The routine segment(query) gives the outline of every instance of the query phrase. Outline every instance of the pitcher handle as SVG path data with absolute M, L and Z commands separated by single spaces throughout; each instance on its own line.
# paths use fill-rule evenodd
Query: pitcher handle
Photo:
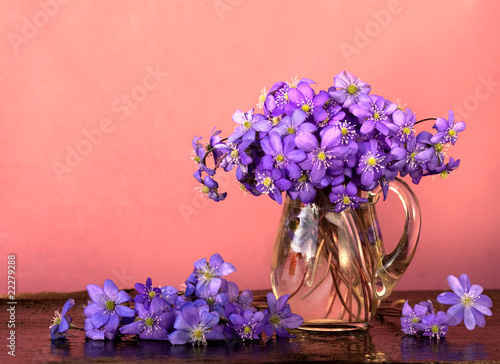
M 378 299 L 381 300 L 389 296 L 406 270 L 412 259 L 419 239 L 421 224 L 421 213 L 418 201 L 415 195 L 406 183 L 397 178 L 389 184 L 389 189 L 396 193 L 404 207 L 406 217 L 404 230 L 399 242 L 395 248 L 391 253 L 383 255 L 378 261 L 374 276 L 375 292 Z M 382 189 L 380 186 L 368 193 L 368 199 L 371 204 L 375 204 L 382 194 Z

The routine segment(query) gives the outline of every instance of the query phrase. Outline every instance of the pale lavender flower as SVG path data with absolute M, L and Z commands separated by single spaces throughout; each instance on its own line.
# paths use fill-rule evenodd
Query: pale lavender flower
M 113 281 L 108 279 L 104 283 L 103 288 L 93 284 L 89 284 L 87 287 L 88 294 L 93 302 L 86 307 L 84 311 L 85 316 L 91 319 L 91 323 L 96 330 L 104 326 L 105 331 L 109 333 L 113 333 L 117 330 L 121 317 L 133 317 L 136 311 L 121 304 L 132 301 L 131 297 L 124 291 L 119 291 L 117 287 Z
M 458 278 L 452 275 L 448 275 L 448 283 L 454 292 L 446 292 L 441 294 L 437 297 L 437 301 L 442 304 L 453 305 L 448 309 L 447 313 L 450 318 L 449 323 L 450 326 L 458 325 L 463 320 L 467 329 L 472 330 L 477 326 L 484 327 L 485 323 L 484 315 L 491 316 L 491 312 L 492 302 L 490 298 L 482 293 L 484 289 L 478 284 L 471 285 L 470 280 L 467 274 L 463 274 Z
M 170 342 L 175 345 L 184 344 L 189 342 L 195 345 L 207 345 L 207 340 L 224 340 L 223 327 L 217 326 L 220 318 L 218 312 L 209 312 L 208 306 L 201 306 L 197 307 L 194 302 L 187 302 L 181 306 L 179 313 L 174 322 L 174 330 L 168 337 Z
M 449 317 L 444 311 L 440 311 L 436 313 L 431 313 L 423 317 L 421 323 L 416 323 L 415 326 L 417 330 L 421 331 L 423 336 L 427 336 L 438 339 L 442 337 L 446 336 L 448 330 L 449 322 Z
M 233 114 L 232 118 L 238 125 L 235 129 L 232 135 L 229 136 L 227 142 L 232 143 L 241 138 L 244 140 L 255 140 L 256 136 L 256 131 L 268 131 L 272 128 L 267 121 L 267 119 L 264 115 L 258 114 L 253 114 L 254 109 L 252 109 L 246 113 L 244 113 L 240 110 L 238 110 Z
M 72 318 L 66 313 L 75 305 L 75 301 L 72 299 L 68 299 L 64 305 L 61 313 L 57 310 L 53 319 L 52 323 L 50 327 L 51 338 L 52 340 L 65 338 L 66 336 L 65 334 L 70 327 L 70 323 L 72 322 Z
M 371 86 L 357 78 L 347 71 L 343 71 L 343 72 L 334 77 L 334 86 L 336 89 L 329 92 L 330 97 L 340 104 L 345 108 L 348 108 L 359 101 L 371 102 L 368 94 L 370 91 Z
M 408 303 L 406 300 L 403 307 L 401 321 L 402 331 L 407 334 L 413 335 L 417 334 L 419 329 L 416 325 L 422 322 L 422 319 L 427 315 L 433 312 L 432 304 L 429 306 L 427 302 L 421 302 L 420 304 L 416 304 L 413 309 Z
M 464 121 L 462 121 L 455 123 L 455 118 L 454 114 L 451 109 L 449 112 L 449 119 L 447 120 L 443 118 L 437 118 L 434 128 L 439 132 L 431 138 L 431 143 L 447 143 L 451 142 L 454 146 L 458 137 L 458 133 L 464 131 L 466 126 Z
M 200 289 L 200 287 L 208 285 L 212 279 L 226 276 L 236 271 L 234 265 L 228 262 L 224 262 L 224 259 L 218 254 L 213 254 L 208 262 L 206 258 L 200 259 L 193 263 L 195 268 L 193 273 L 197 279 L 196 285 L 196 289 Z

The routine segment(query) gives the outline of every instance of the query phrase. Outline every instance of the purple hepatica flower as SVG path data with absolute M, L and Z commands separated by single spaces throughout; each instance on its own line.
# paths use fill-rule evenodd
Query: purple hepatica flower
M 72 322 L 72 318 L 66 314 L 75 304 L 75 301 L 72 299 L 68 299 L 64 304 L 61 314 L 59 311 L 55 311 L 55 315 L 50 327 L 51 339 L 54 340 L 58 339 L 62 339 L 66 337 L 65 333 L 70 327 L 70 323 Z
M 292 187 L 288 191 L 288 193 L 294 201 L 298 196 L 302 203 L 307 204 L 313 201 L 316 195 L 316 189 L 312 183 L 310 179 L 309 172 L 305 171 L 301 171 L 301 175 L 298 179 L 292 180 Z
M 229 302 L 233 304 L 238 305 L 241 309 L 243 311 L 247 310 L 256 311 L 256 308 L 250 305 L 253 301 L 253 297 L 252 292 L 248 289 L 240 293 L 237 284 L 231 281 L 227 281 Z
M 160 288 L 152 286 L 152 280 L 148 277 L 145 285 L 141 283 L 136 283 L 135 288 L 138 293 L 133 300 L 137 303 L 144 304 L 144 307 L 147 311 L 149 308 L 149 306 L 154 297 L 160 296 L 161 292 Z
M 445 155 L 443 151 L 444 145 L 439 142 L 435 143 L 431 142 L 432 136 L 428 131 L 422 131 L 417 135 L 416 139 L 417 143 L 420 143 L 428 146 L 425 148 L 414 157 L 416 161 L 425 163 L 427 169 L 431 171 L 442 165 Z
M 281 121 L 281 122 L 273 129 L 282 135 L 296 135 L 302 132 L 313 132 L 317 130 L 316 126 L 313 124 L 308 122 L 304 122 L 307 117 L 307 113 L 298 109 L 293 112 L 291 116 L 287 115 Z
M 116 336 L 116 330 L 112 332 L 107 331 L 103 325 L 101 328 L 96 329 L 92 323 L 92 322 L 91 318 L 86 318 L 84 322 L 84 324 L 85 336 L 93 340 L 103 340 L 107 339 L 110 340 L 114 340 Z
M 162 298 L 155 296 L 152 300 L 147 310 L 143 304 L 136 304 L 136 308 L 138 319 L 132 323 L 121 327 L 119 331 L 123 334 L 134 335 L 139 335 L 139 339 L 154 340 L 168 340 L 168 330 L 172 328 L 175 318 L 175 314 L 173 311 L 169 312 L 165 311 L 165 303 Z
M 370 91 L 371 86 L 356 78 L 347 71 L 343 71 L 343 72 L 334 77 L 334 85 L 336 89 L 329 92 L 330 97 L 331 97 L 345 108 L 348 108 L 359 101 L 372 102 L 368 95 Z
M 460 163 L 460 159 L 459 159 L 455 161 L 453 157 L 452 159 L 451 156 L 448 162 L 449 163 L 444 164 L 436 169 L 436 171 L 440 176 L 440 177 L 444 179 L 448 177 L 452 172 L 454 170 L 458 168 Z
M 376 140 L 372 139 L 365 143 L 359 143 L 359 156 L 360 154 L 359 163 L 356 172 L 361 175 L 361 183 L 365 188 L 369 190 L 373 188 L 377 181 L 381 178 L 385 171 L 386 157 L 379 149 Z
M 355 127 L 350 123 L 346 121 L 341 121 L 343 122 L 337 122 L 333 124 L 332 123 L 333 127 L 338 128 L 341 132 L 341 143 L 345 145 L 349 144 L 352 140 L 353 142 L 357 136 L 357 133 Z
M 299 164 L 303 169 L 311 171 L 310 177 L 313 183 L 319 183 L 325 176 L 327 170 L 338 170 L 342 169 L 344 164 L 343 160 L 349 153 L 351 149 L 347 147 L 340 146 L 342 138 L 340 130 L 336 128 L 331 128 L 324 133 L 321 139 L 321 143 L 318 143 L 317 137 L 310 133 L 300 133 L 295 140 L 298 148 L 308 153 L 306 160 Z
M 172 307 L 175 306 L 176 299 L 178 298 L 178 290 L 172 286 L 163 286 L 165 287 L 161 287 L 161 296 L 168 306 L 166 307 L 167 309 Z
M 93 302 L 85 308 L 84 313 L 91 321 L 94 328 L 97 329 L 104 327 L 105 331 L 109 333 L 113 333 L 117 330 L 121 317 L 132 317 L 136 314 L 134 310 L 121 304 L 132 300 L 130 296 L 124 291 L 119 291 L 117 287 L 113 281 L 108 279 L 104 283 L 103 289 L 96 285 L 91 284 L 87 286 L 88 293 Z
M 264 194 L 268 194 L 271 198 L 280 204 L 282 203 L 282 192 L 290 189 L 292 185 L 290 181 L 284 178 L 282 172 L 275 168 L 271 170 L 264 169 L 255 171 L 256 187 L 259 192 Z
M 443 143 L 447 143 L 451 142 L 453 146 L 458 138 L 458 133 L 464 131 L 466 126 L 465 122 L 461 121 L 455 124 L 455 118 L 454 114 L 452 110 L 449 111 L 449 119 L 447 120 L 443 118 L 437 118 L 434 128 L 439 132 L 431 138 L 431 142 L 436 143 L 440 142 Z
M 208 340 L 224 340 L 223 329 L 219 329 L 218 324 L 220 318 L 218 312 L 209 312 L 208 305 L 198 307 L 192 302 L 187 302 L 181 306 L 174 323 L 174 330 L 168 337 L 170 342 L 175 345 L 184 344 L 188 342 L 199 345 L 206 345 Z
M 399 143 L 406 143 L 410 140 L 415 138 L 414 130 L 414 126 L 416 122 L 415 114 L 413 114 L 411 110 L 407 109 L 406 113 L 399 109 L 397 109 L 392 115 L 393 124 L 388 124 L 388 126 L 396 135 L 399 139 Z
M 211 175 L 211 176 L 215 174 L 215 170 L 209 168 L 205 165 L 205 161 L 206 153 L 204 146 L 199 141 L 203 138 L 195 136 L 193 139 L 192 144 L 194 149 L 193 154 L 194 154 L 192 158 L 195 163 L 196 163 L 198 167 L 198 171 L 203 171 L 209 175 Z
M 193 274 L 197 277 L 196 288 L 198 290 L 202 287 L 208 285 L 214 278 L 218 278 L 226 276 L 236 271 L 234 265 L 228 262 L 224 262 L 223 258 L 218 254 L 213 254 L 208 263 L 205 257 L 193 263 L 195 268 Z
M 437 297 L 437 301 L 442 304 L 453 305 L 448 309 L 447 313 L 450 318 L 449 323 L 450 326 L 458 325 L 463 319 L 467 329 L 472 330 L 477 326 L 484 327 L 485 323 L 484 315 L 491 316 L 492 300 L 487 296 L 482 294 L 483 288 L 479 285 L 471 285 L 470 280 L 467 274 L 462 274 L 458 279 L 452 275 L 448 276 L 448 282 L 453 292 L 446 292 L 441 294 Z
M 264 328 L 264 313 L 259 311 L 260 312 L 254 312 L 250 310 L 245 310 L 243 315 L 235 314 L 231 314 L 229 318 L 230 323 L 229 326 L 234 329 L 237 335 L 243 340 L 249 339 L 250 340 L 257 339 L 261 338 L 258 336 L 263 332 Z
M 233 121 L 239 124 L 235 129 L 232 135 L 229 136 L 227 142 L 232 143 L 241 137 L 244 140 L 255 140 L 256 131 L 269 131 L 272 126 L 268 122 L 267 118 L 263 115 L 259 114 L 253 114 L 253 109 L 252 109 L 246 113 L 244 113 L 240 110 L 238 110 L 234 113 L 232 117 Z
M 353 182 L 349 182 L 345 187 L 342 185 L 332 186 L 331 192 L 329 196 L 331 202 L 336 204 L 335 209 L 336 212 L 340 212 L 346 209 L 353 209 L 358 208 L 360 203 L 365 203 L 369 201 L 365 198 L 363 198 L 356 196 L 358 190 Z
M 315 96 L 312 88 L 306 83 L 299 83 L 296 89 L 292 87 L 288 92 L 288 96 L 291 103 L 296 108 L 300 109 L 309 115 L 312 114 L 316 122 L 321 122 L 325 120 L 328 115 L 326 111 L 323 106 L 329 98 L 328 94 L 324 91 L 320 91 L 318 95 Z
M 282 337 L 293 337 L 287 330 L 298 328 L 303 322 L 303 318 L 299 315 L 292 313 L 290 307 L 287 303 L 289 295 L 282 296 L 277 300 L 273 293 L 267 293 L 267 301 L 269 309 L 264 330 L 266 334 L 270 337 L 273 335 L 273 331 L 275 331 L 277 336 Z
M 247 173 L 248 171 L 247 165 L 252 164 L 252 159 L 250 155 L 247 154 L 246 150 L 250 145 L 254 141 L 250 140 L 246 140 L 238 143 L 230 144 L 227 145 L 222 143 L 216 146 L 217 149 L 227 154 L 220 166 L 227 172 L 231 170 L 234 166 L 238 166 L 241 168 L 242 172 Z
M 423 317 L 421 323 L 414 324 L 419 331 L 422 331 L 424 336 L 434 337 L 438 339 L 442 337 L 446 336 L 448 330 L 449 322 L 448 324 L 449 319 L 448 315 L 444 312 L 440 311 L 437 314 L 431 313 Z
M 204 300 L 208 306 L 211 311 L 223 312 L 223 308 L 228 301 L 229 303 L 229 296 L 227 292 L 227 280 L 219 278 L 213 278 L 208 284 L 203 286 L 196 290 L 195 294 L 197 298 Z
M 262 159 L 263 168 L 271 170 L 273 166 L 281 170 L 287 170 L 291 178 L 299 178 L 301 174 L 300 168 L 296 163 L 303 161 L 306 157 L 305 151 L 295 149 L 295 136 L 289 135 L 282 140 L 278 132 L 274 131 L 271 131 L 268 138 L 262 139 L 260 144 L 263 150 L 266 154 Z
M 429 306 L 428 302 L 422 302 L 415 305 L 413 309 L 411 307 L 408 303 L 408 301 L 406 301 L 403 307 L 401 321 L 402 331 L 407 334 L 414 335 L 418 334 L 418 329 L 416 325 L 422 322 L 423 317 L 433 312 L 432 304 Z
M 221 193 L 218 192 L 218 183 L 209 176 L 205 176 L 203 182 L 199 188 L 200 191 L 203 196 L 216 202 L 222 201 L 226 198 L 227 194 L 227 192 Z
M 371 101 L 369 102 L 361 101 L 357 104 L 350 105 L 350 112 L 360 119 L 362 123 L 360 130 L 361 134 L 370 134 L 375 128 L 381 133 L 386 136 L 389 134 L 389 129 L 387 125 L 389 122 L 389 116 L 397 109 L 397 105 L 393 103 L 386 106 L 385 98 L 374 95 L 368 96 Z

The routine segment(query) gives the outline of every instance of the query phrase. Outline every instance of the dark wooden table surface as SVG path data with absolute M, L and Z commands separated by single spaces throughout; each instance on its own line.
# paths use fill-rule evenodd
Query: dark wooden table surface
M 137 340 L 133 338 L 113 341 L 98 341 L 86 340 L 82 331 L 70 330 L 74 335 L 65 340 L 50 341 L 49 327 L 55 310 L 60 310 L 67 298 L 75 298 L 76 305 L 71 312 L 75 325 L 83 326 L 82 306 L 88 299 L 87 292 L 32 294 L 18 295 L 16 309 L 16 357 L 6 354 L 9 350 L 6 344 L 9 333 L 6 299 L 2 300 L 0 363 L 11 363 L 61 362 L 66 363 L 115 363 L 140 361 L 146 363 L 167 362 L 228 362 L 251 363 L 337 362 L 342 363 L 419 362 L 423 363 L 456 362 L 500 363 L 500 290 L 486 290 L 493 302 L 493 316 L 487 318 L 485 327 L 469 331 L 462 324 L 451 328 L 446 338 L 438 341 L 427 338 L 404 335 L 400 330 L 400 315 L 387 307 L 397 300 L 408 299 L 411 305 L 430 298 L 438 309 L 446 309 L 435 301 L 439 291 L 396 291 L 385 301 L 377 316 L 366 331 L 327 334 L 296 331 L 297 338 L 259 341 L 209 343 L 208 347 L 195 347 L 191 345 L 173 346 L 168 343 Z

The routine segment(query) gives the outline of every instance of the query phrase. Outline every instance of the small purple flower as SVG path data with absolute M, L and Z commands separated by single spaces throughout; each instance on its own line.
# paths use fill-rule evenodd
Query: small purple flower
M 316 126 L 313 124 L 305 121 L 308 115 L 300 109 L 293 110 L 292 116 L 286 115 L 274 129 L 276 131 L 281 135 L 297 135 L 302 132 L 313 132 L 317 130 Z
M 335 210 L 336 212 L 340 212 L 346 209 L 353 209 L 358 208 L 360 203 L 365 203 L 369 201 L 365 198 L 356 196 L 358 191 L 357 187 L 353 182 L 349 182 L 346 186 L 340 185 L 336 186 L 332 186 L 329 198 L 332 203 L 336 205 Z
M 320 91 L 316 96 L 313 90 L 307 83 L 299 83 L 296 89 L 292 87 L 288 92 L 288 97 L 291 104 L 295 107 L 299 109 L 308 114 L 312 114 L 316 122 L 320 122 L 325 120 L 328 115 L 326 111 L 323 106 L 329 98 L 328 94 L 324 91 Z
M 172 286 L 163 286 L 165 287 L 161 287 L 161 296 L 166 303 L 171 307 L 175 306 L 175 303 L 178 297 L 178 289 L 177 289 Z
M 484 289 L 478 284 L 471 285 L 470 280 L 467 274 L 463 274 L 458 278 L 452 275 L 448 275 L 448 283 L 454 292 L 446 292 L 441 294 L 437 297 L 437 301 L 442 304 L 453 305 L 448 309 L 447 313 L 450 318 L 449 323 L 450 326 L 458 325 L 463 320 L 465 325 L 468 330 L 473 330 L 475 326 L 484 327 L 485 323 L 484 315 L 491 316 L 491 312 L 492 302 L 490 298 L 482 293 Z
M 410 109 L 407 109 L 406 113 L 399 109 L 397 109 L 392 115 L 393 124 L 388 125 L 391 130 L 395 133 L 401 143 L 407 143 L 411 139 L 415 139 L 414 126 L 416 122 L 416 118 Z
M 297 179 L 292 180 L 292 187 L 288 191 L 288 193 L 292 199 L 296 199 L 298 196 L 302 203 L 307 204 L 311 202 L 315 199 L 316 193 L 316 189 L 311 181 L 310 177 L 309 172 L 305 171 L 301 171 L 301 176 Z
M 282 203 L 282 192 L 287 190 L 291 188 L 291 182 L 283 177 L 283 173 L 278 169 L 275 168 L 271 170 L 262 169 L 264 170 L 256 170 L 255 173 L 256 187 L 259 192 L 264 194 L 268 194 L 271 198 L 280 204 Z
M 262 139 L 260 143 L 263 151 L 267 154 L 262 159 L 263 168 L 270 170 L 275 167 L 281 170 L 287 170 L 291 178 L 299 178 L 301 174 L 300 168 L 297 164 L 305 159 L 306 155 L 304 151 L 295 148 L 295 136 L 289 135 L 282 140 L 277 131 L 271 131 L 268 138 Z
M 368 95 L 370 91 L 371 86 L 355 77 L 347 71 L 343 71 L 343 72 L 334 77 L 334 85 L 336 89 L 329 92 L 330 97 L 340 104 L 345 108 L 349 108 L 353 104 L 357 103 L 360 101 L 370 102 L 371 100 Z
M 418 330 L 423 332 L 422 336 L 427 336 L 438 339 L 442 337 L 446 336 L 448 330 L 449 322 L 448 324 L 449 319 L 448 315 L 444 311 L 440 311 L 436 313 L 431 313 L 423 317 L 421 323 L 416 323 L 415 326 Z
M 256 311 L 256 308 L 250 305 L 253 301 L 253 297 L 252 292 L 248 289 L 240 293 L 237 284 L 231 281 L 227 281 L 229 302 L 233 304 L 238 305 L 243 311 L 247 310 Z
M 303 132 L 297 136 L 295 141 L 298 148 L 306 152 L 307 156 L 306 160 L 299 164 L 305 170 L 311 170 L 310 176 L 313 183 L 319 183 L 325 176 L 327 170 L 341 170 L 344 164 L 343 160 L 349 153 L 351 149 L 344 146 L 340 146 L 342 138 L 340 129 L 335 128 L 331 128 L 322 135 L 320 144 L 314 134 Z
M 437 167 L 442 165 L 444 161 L 445 157 L 444 150 L 444 144 L 440 142 L 435 143 L 431 141 L 433 136 L 427 131 L 422 131 L 416 136 L 416 141 L 422 145 L 426 145 L 426 147 L 414 157 L 416 161 L 426 163 L 426 170 L 433 170 Z
M 360 154 L 359 163 L 356 172 L 361 175 L 361 183 L 365 188 L 370 189 L 377 180 L 384 174 L 385 170 L 386 158 L 383 152 L 379 150 L 378 144 L 375 139 L 371 139 L 366 143 L 360 143 L 358 153 Z
M 269 131 L 271 128 L 265 116 L 260 114 L 253 114 L 254 109 L 252 109 L 246 113 L 244 113 L 240 110 L 238 110 L 233 114 L 232 118 L 238 125 L 235 129 L 232 135 L 229 136 L 227 142 L 232 143 L 241 138 L 244 140 L 255 140 L 256 135 L 256 131 Z
M 209 307 L 210 311 L 214 311 L 223 312 L 223 308 L 228 301 L 229 303 L 229 296 L 227 292 L 227 281 L 223 279 L 219 278 L 213 278 L 208 284 L 203 286 L 195 292 L 196 297 L 205 301 Z M 223 289 L 222 287 L 226 287 Z
M 221 194 L 218 190 L 219 184 L 209 176 L 205 176 L 203 180 L 203 182 L 199 187 L 200 192 L 203 196 L 216 202 L 222 201 L 226 198 L 227 194 L 226 192 L 222 193 Z
M 454 114 L 452 110 L 449 111 L 449 120 L 440 117 L 436 121 L 434 128 L 439 132 L 431 138 L 431 143 L 447 143 L 451 142 L 454 146 L 458 137 L 458 133 L 464 131 L 466 126 L 465 122 L 461 121 L 455 124 L 455 118 Z
M 72 299 L 68 299 L 64 305 L 61 313 L 57 310 L 53 319 L 52 323 L 50 327 L 51 339 L 53 340 L 66 338 L 65 334 L 70 327 L 70 323 L 72 322 L 72 318 L 66 313 L 75 305 L 75 301 Z
M 123 334 L 138 335 L 140 339 L 153 340 L 168 340 L 168 331 L 173 325 L 175 319 L 175 315 L 173 311 L 169 312 L 166 311 L 165 303 L 162 298 L 155 296 L 152 300 L 147 310 L 144 305 L 140 303 L 136 304 L 136 309 L 138 318 L 132 323 L 121 327 L 119 331 Z
M 200 289 L 200 287 L 208 285 L 212 279 L 226 276 L 236 271 L 234 265 L 228 262 L 224 262 L 223 258 L 218 254 L 213 254 L 208 263 L 205 257 L 194 262 L 194 268 L 193 274 L 197 277 L 196 289 Z
M 220 318 L 218 312 L 209 312 L 208 305 L 198 307 L 192 302 L 187 302 L 180 307 L 179 313 L 175 320 L 174 325 L 175 330 L 168 337 L 169 341 L 174 345 L 181 345 L 189 342 L 194 344 L 192 345 L 206 345 L 208 340 L 224 340 L 223 327 L 219 328 L 217 325 Z
M 141 283 L 136 283 L 135 288 L 138 293 L 133 300 L 137 303 L 144 304 L 144 307 L 147 311 L 149 308 L 149 306 L 154 297 L 157 297 L 161 295 L 161 291 L 160 288 L 152 286 L 152 281 L 150 277 L 148 277 L 145 285 Z
M 436 168 L 436 174 L 437 172 L 440 176 L 440 177 L 444 179 L 448 177 L 454 170 L 458 168 L 460 163 L 460 159 L 459 159 L 455 161 L 453 157 L 452 159 L 451 156 L 448 162 L 449 163 L 444 164 L 441 166 Z
M 298 328 L 303 322 L 303 318 L 299 315 L 291 313 L 290 305 L 287 302 L 289 298 L 289 295 L 282 296 L 277 300 L 273 293 L 267 293 L 267 301 L 269 309 L 267 313 L 267 319 L 264 330 L 266 334 L 271 337 L 275 331 L 276 335 L 282 337 L 292 337 L 288 330 Z
M 258 336 L 263 332 L 264 328 L 263 319 L 264 321 L 264 313 L 259 311 L 258 312 L 254 312 L 250 310 L 245 310 L 243 315 L 235 314 L 231 314 L 229 318 L 230 324 L 228 326 L 235 330 L 236 334 L 243 340 L 249 339 L 250 340 L 257 339 L 261 338 Z
M 370 95 L 370 102 L 361 101 L 357 104 L 350 105 L 350 111 L 361 120 L 362 124 L 360 130 L 361 134 L 368 134 L 376 129 L 381 133 L 386 136 L 389 134 L 389 129 L 387 124 L 390 122 L 389 117 L 397 108 L 397 104 L 391 103 L 386 106 L 386 102 L 384 98 L 376 95 Z
M 203 171 L 209 175 L 211 175 L 211 176 L 215 174 L 215 170 L 212 169 L 207 167 L 205 163 L 206 152 L 204 147 L 202 143 L 198 142 L 203 138 L 195 136 L 193 139 L 192 144 L 194 150 L 193 151 L 193 155 L 192 160 L 196 163 L 198 167 L 198 171 Z
M 87 287 L 88 294 L 93 302 L 85 308 L 84 312 L 85 316 L 91 319 L 91 323 L 96 330 L 104 326 L 105 331 L 109 333 L 113 333 L 117 330 L 121 317 L 132 317 L 136 314 L 134 310 L 121 304 L 132 300 L 130 296 L 124 291 L 119 291 L 117 287 L 113 281 L 108 279 L 104 283 L 103 288 L 93 284 L 89 284 Z
M 107 339 L 110 340 L 114 340 L 116 336 L 116 329 L 112 332 L 107 331 L 104 326 L 101 327 L 97 329 L 94 326 L 91 321 L 92 321 L 91 318 L 86 318 L 84 322 L 84 324 L 85 336 L 93 340 L 103 340 Z
M 433 307 L 426 302 L 422 302 L 415 305 L 413 309 L 411 307 L 406 300 L 403 307 L 401 321 L 402 331 L 407 334 L 414 335 L 418 334 L 418 329 L 416 325 L 422 322 L 422 319 L 427 315 L 433 312 Z

